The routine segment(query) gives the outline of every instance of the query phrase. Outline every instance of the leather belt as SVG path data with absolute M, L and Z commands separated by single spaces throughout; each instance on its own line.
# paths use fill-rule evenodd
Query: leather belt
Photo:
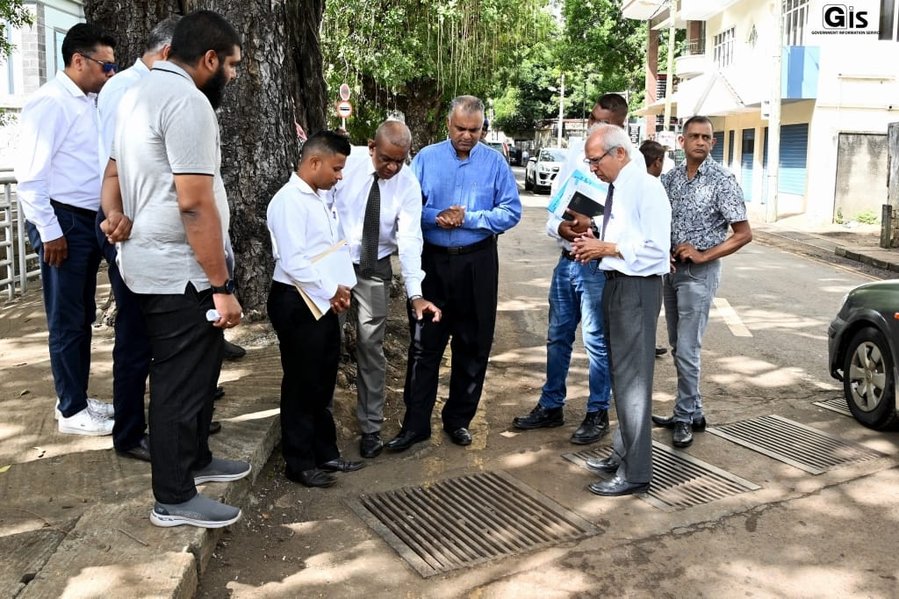
M 574 255 L 569 251 L 568 250 L 562 249 L 561 253 L 561 257 L 562 257 L 570 261 L 574 261 L 575 259 Z
M 96 218 L 97 214 L 97 211 L 79 207 L 67 204 L 51 199 L 50 202 L 52 206 L 73 213 L 92 218 Z
M 442 246 L 431 244 L 427 242 L 424 243 L 424 251 L 437 254 L 458 255 L 466 254 L 490 247 L 495 243 L 495 236 L 492 235 L 482 240 L 469 245 L 452 247 Z
M 646 275 L 648 276 L 631 275 L 618 271 L 612 270 L 603 271 L 607 280 L 619 278 L 649 279 L 654 277 L 658 277 L 661 275 Z

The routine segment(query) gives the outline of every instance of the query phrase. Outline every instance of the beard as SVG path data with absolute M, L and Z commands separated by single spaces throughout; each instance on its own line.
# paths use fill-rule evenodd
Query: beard
M 216 72 L 203 86 L 198 89 L 206 96 L 214 110 L 218 109 L 222 102 L 225 87 L 228 83 L 223 63 Z

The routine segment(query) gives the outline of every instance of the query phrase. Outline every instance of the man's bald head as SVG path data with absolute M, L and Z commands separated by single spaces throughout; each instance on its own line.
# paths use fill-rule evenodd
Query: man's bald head
M 374 140 L 376 144 L 382 140 L 392 145 L 400 147 L 405 147 L 407 151 L 411 148 L 412 137 L 409 128 L 402 121 L 391 119 L 383 122 L 376 130 Z
M 403 122 L 392 119 L 384 122 L 377 128 L 374 139 L 369 141 L 368 146 L 373 165 L 380 179 L 389 179 L 399 173 L 408 157 L 412 141 L 411 132 Z

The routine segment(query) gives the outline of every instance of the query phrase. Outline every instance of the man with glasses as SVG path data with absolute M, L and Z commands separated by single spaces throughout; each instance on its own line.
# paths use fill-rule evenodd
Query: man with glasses
M 411 133 L 405 124 L 397 120 L 387 120 L 378 127 L 373 140 L 368 141 L 368 153 L 356 150 L 348 157 L 341 181 L 335 186 L 334 199 L 342 230 L 353 260 L 357 283 L 352 290 L 352 297 L 357 309 L 357 416 L 361 433 L 360 452 L 363 457 L 372 458 L 380 454 L 384 444 L 380 436 L 385 398 L 386 362 L 383 349 L 392 277 L 391 256 L 397 250 L 410 310 L 419 321 L 428 313 L 439 322 L 440 310 L 421 295 L 424 273 L 421 268 L 422 237 L 421 226 L 421 187 L 409 168 L 404 168 L 411 146 Z
M 668 272 L 671 207 L 661 183 L 646 172 L 643 161 L 630 159 L 632 148 L 628 135 L 620 128 L 610 125 L 600 125 L 590 134 L 585 147 L 586 159 L 595 176 L 610 185 L 598 237 L 583 235 L 574 241 L 572 251 L 576 260 L 583 263 L 598 260 L 598 270 L 606 279 L 602 300 L 613 388 L 619 425 L 613 437 L 613 450 L 610 458 L 588 461 L 587 466 L 596 471 L 614 475 L 610 480 L 591 484 L 588 488 L 593 494 L 615 496 L 647 492 L 652 477 L 650 420 L 655 354 L 655 330 L 661 304 L 661 276 Z
M 581 325 L 583 342 L 588 358 L 588 378 L 589 390 L 585 418 L 569 439 L 574 444 L 588 444 L 597 442 L 609 431 L 610 379 L 606 344 L 602 315 L 602 296 L 606 278 L 590 264 L 581 264 L 574 260 L 571 243 L 591 227 L 590 217 L 568 210 L 568 220 L 550 213 L 546 226 L 547 235 L 557 240 L 561 254 L 554 270 L 550 288 L 547 342 L 546 379 L 537 404 L 528 415 L 514 418 L 513 427 L 522 430 L 557 427 L 564 425 L 563 412 L 567 394 L 566 384 L 577 327 Z M 597 102 L 590 114 L 588 121 L 590 127 L 603 123 L 609 123 L 624 129 L 629 109 L 626 100 L 618 94 L 604 94 Z M 569 156 L 561 173 L 553 182 L 552 194 L 576 170 L 582 170 L 589 176 L 590 167 L 585 163 L 583 146 L 577 145 L 569 149 Z
M 115 39 L 91 24 L 77 24 L 66 34 L 62 46 L 64 69 L 37 91 L 24 106 L 21 116 L 19 156 L 15 169 L 18 182 L 17 192 L 32 246 L 39 255 L 44 303 L 48 323 L 50 361 L 57 401 L 58 430 L 63 433 L 85 435 L 109 435 L 113 428 L 113 405 L 87 397 L 91 357 L 91 325 L 95 318 L 96 278 L 101 258 L 95 232 L 97 212 L 100 204 L 99 135 L 95 96 L 117 69 L 114 56 Z

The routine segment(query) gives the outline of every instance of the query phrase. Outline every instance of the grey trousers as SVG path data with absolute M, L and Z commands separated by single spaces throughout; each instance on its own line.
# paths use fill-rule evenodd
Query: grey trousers
M 386 361 L 383 350 L 383 342 L 386 328 L 389 302 L 389 289 L 392 277 L 390 255 L 378 261 L 375 276 L 364 277 L 356 264 L 357 285 L 352 289 L 352 296 L 357 308 L 357 345 L 356 352 L 358 373 L 356 382 L 357 390 L 357 417 L 361 433 L 378 433 L 381 429 L 385 396 Z
M 651 408 L 655 355 L 656 325 L 661 305 L 661 276 L 639 277 L 620 276 L 606 280 L 603 296 L 603 307 L 613 393 L 619 425 L 613 436 L 613 456 L 621 462 L 617 474 L 627 482 L 637 484 L 650 482 L 652 475 L 651 452 Z

